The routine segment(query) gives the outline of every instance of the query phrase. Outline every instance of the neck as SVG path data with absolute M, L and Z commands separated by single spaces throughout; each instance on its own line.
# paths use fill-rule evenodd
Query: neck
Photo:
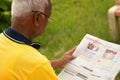
M 27 38 L 32 41 L 33 38 L 32 35 L 33 34 L 32 31 L 29 31 L 31 30 L 26 27 L 28 26 L 18 25 L 20 24 L 16 25 L 12 24 L 11 27 L 12 29 L 21 34 Z
M 34 37 L 33 34 L 34 36 L 33 26 L 32 28 L 33 25 L 31 21 L 32 21 L 32 17 L 28 15 L 27 17 L 22 17 L 16 18 L 14 19 L 16 20 L 12 21 L 11 28 L 17 32 L 21 34 L 27 38 L 32 41 Z

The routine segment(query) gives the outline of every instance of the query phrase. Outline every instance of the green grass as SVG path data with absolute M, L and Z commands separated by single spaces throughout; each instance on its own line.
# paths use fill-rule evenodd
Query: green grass
M 87 34 L 87 33 L 103 39 L 108 41 L 113 42 L 113 41 L 109 32 L 108 21 L 108 17 L 107 13 L 109 8 L 111 8 L 114 4 L 114 0 L 52 0 L 53 6 L 52 15 L 53 21 L 49 23 L 44 34 L 40 37 L 36 38 L 35 41 L 39 41 L 41 44 L 41 49 L 39 50 L 42 54 L 46 55 L 48 59 L 56 59 L 60 57 L 68 50 L 79 44 L 79 43 L 85 34 Z M 60 70 L 56 70 L 56 73 L 59 73 Z M 118 75 L 117 80 L 120 80 L 119 76 Z
M 40 37 L 36 38 L 35 41 L 37 41 L 41 42 L 41 46 L 40 52 L 44 54 L 50 59 L 58 58 L 59 57 L 66 51 L 79 44 L 79 43 L 85 34 L 88 33 L 97 37 L 101 38 L 105 40 L 113 42 L 109 32 L 108 25 L 108 19 L 107 15 L 108 9 L 114 5 L 114 1 L 112 0 L 111 1 L 107 0 L 71 0 L 53 0 L 53 6 L 52 15 L 53 21 L 49 23 L 44 34 Z M 57 53 L 58 55 L 54 54 Z
M 105 40 L 113 42 L 109 32 L 108 25 L 108 19 L 107 15 L 108 9 L 114 5 L 114 1 L 112 0 L 111 1 L 107 0 L 71 0 L 53 0 L 53 5 L 52 16 L 51 16 L 53 19 L 48 25 L 45 32 L 42 36 L 35 39 L 35 41 L 37 41 L 41 42 L 41 50 L 40 48 L 41 53 L 45 54 L 49 59 L 52 59 L 60 57 L 66 50 L 70 49 L 75 46 L 78 45 L 81 40 L 86 33 L 88 33 L 97 37 L 101 38 Z M 56 57 L 56 52 L 61 55 L 57 55 Z

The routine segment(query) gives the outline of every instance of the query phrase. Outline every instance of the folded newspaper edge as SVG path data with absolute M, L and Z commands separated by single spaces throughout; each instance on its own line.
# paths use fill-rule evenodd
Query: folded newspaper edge
M 80 43 L 77 47 L 74 53 L 73 54 L 78 58 L 76 58 L 66 65 L 64 69 L 62 70 L 58 76 L 60 79 L 61 80 L 114 80 L 114 79 L 119 72 L 120 68 L 120 45 L 106 41 L 97 37 L 93 36 L 89 34 L 86 34 Z

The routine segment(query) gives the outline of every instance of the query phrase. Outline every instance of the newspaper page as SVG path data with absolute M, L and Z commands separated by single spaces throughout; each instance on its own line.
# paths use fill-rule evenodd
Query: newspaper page
M 115 44 L 110 42 L 108 42 L 99 38 L 93 36 L 89 34 L 86 34 L 85 36 L 80 43 L 73 54 L 74 55 L 78 57 L 76 58 L 66 65 L 64 69 L 62 70 L 58 76 L 60 79 L 61 80 L 114 80 L 114 79 L 118 73 L 120 69 L 120 45 Z

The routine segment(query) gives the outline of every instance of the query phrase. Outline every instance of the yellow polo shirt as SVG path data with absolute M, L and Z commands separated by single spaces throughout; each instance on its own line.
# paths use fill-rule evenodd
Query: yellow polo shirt
M 58 80 L 58 79 L 52 67 L 51 66 L 51 65 L 47 58 L 38 52 L 37 50 L 30 46 L 25 44 L 20 44 L 13 41 L 9 39 L 2 33 L 0 35 L 0 80 Z

